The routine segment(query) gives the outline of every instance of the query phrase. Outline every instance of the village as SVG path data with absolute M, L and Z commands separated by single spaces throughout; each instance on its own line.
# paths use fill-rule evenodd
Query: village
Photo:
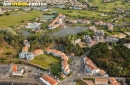
M 1 46 L 0 53 L 0 83 L 5 84 L 4 83 L 13 85 L 17 84 L 22 85 L 129 85 L 129 69 L 129 65 L 130 37 L 130 21 L 129 17 L 130 15 L 129 0 L 124 1 L 106 0 L 101 0 L 97 1 L 87 0 L 79 1 L 81 0 L 33 0 L 29 1 L 21 0 L 7 0 L 0 2 L 1 6 L 0 7 L 0 35 L 1 33 L 0 40 L 2 41 L 0 45 Z

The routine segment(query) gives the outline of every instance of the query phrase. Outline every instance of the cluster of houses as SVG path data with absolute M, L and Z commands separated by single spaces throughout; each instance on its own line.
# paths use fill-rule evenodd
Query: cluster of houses
M 94 24 L 103 26 L 107 26 L 108 30 L 114 30 L 114 28 L 113 24 L 109 23 L 106 23 L 102 21 L 96 21 L 98 22 L 94 22 Z
M 83 36 L 83 40 L 87 43 L 90 44 L 94 43 L 92 42 L 95 41 L 99 42 L 99 40 L 104 38 L 105 35 L 103 30 L 96 30 L 94 31 L 95 35 L 93 37 L 92 39 L 88 34 L 87 36 L 87 34 Z M 81 42 L 81 39 L 79 38 L 77 39 L 73 42 L 77 43 Z
M 78 19 L 74 20 L 69 20 L 68 22 L 71 24 L 76 24 L 77 23 L 89 25 L 89 24 L 94 23 L 92 21 L 88 20 L 81 19 Z M 113 24 L 109 23 L 106 23 L 102 21 L 95 21 L 94 24 L 100 26 L 107 26 L 108 30 L 112 30 L 110 31 L 114 30 L 114 28 Z M 87 28 L 94 30 L 96 30 L 95 26 L 90 26 Z
M 33 60 L 35 58 L 33 57 L 44 53 L 43 50 L 39 49 L 32 51 L 34 52 L 29 52 L 28 50 L 30 47 L 30 43 L 26 40 L 24 40 L 23 43 L 25 45 L 22 49 L 22 52 L 19 53 L 19 58 L 21 59 L 25 59 L 29 61 L 29 60 Z
M 74 24 L 78 23 L 85 24 L 90 24 L 91 23 L 90 20 L 87 20 L 78 19 L 74 20 L 70 20 L 69 23 Z
M 92 60 L 87 57 L 85 57 L 83 62 L 84 62 L 85 67 L 86 71 L 87 74 L 92 75 L 98 75 L 106 77 L 110 76 L 102 69 L 99 69 L 92 61 Z
M 87 84 L 90 85 L 120 85 L 120 83 L 119 83 L 113 78 L 108 79 L 106 78 L 95 78 L 94 82 L 90 81 L 86 81 Z
M 0 9 L 0 14 L 4 14 L 3 13 L 11 11 L 12 10 L 7 10 L 9 9 L 5 10 L 1 8 Z
M 48 25 L 48 29 L 54 29 L 60 26 L 62 27 L 63 25 L 63 21 L 65 17 L 66 16 L 60 13 L 53 21 L 52 19 L 52 22 Z
M 40 76 L 40 80 L 42 81 L 43 85 L 45 84 L 46 85 L 58 85 L 58 81 L 46 74 L 44 74 L 44 76 L 43 74 L 41 78 Z
M 43 23 L 32 22 L 34 23 L 27 23 L 25 27 L 25 28 L 32 29 L 32 32 L 38 32 L 41 28 L 41 24 Z
M 60 57 L 62 61 L 61 64 L 62 65 L 61 68 L 63 74 L 60 76 L 64 78 L 66 74 L 67 76 L 67 73 L 68 75 L 70 71 L 68 63 L 68 57 L 66 56 L 67 55 L 62 52 L 57 50 L 56 50 L 48 48 L 46 50 L 47 55 L 48 54 L 52 54 L 53 56 Z M 64 75 L 64 74 L 65 74 L 65 75 Z

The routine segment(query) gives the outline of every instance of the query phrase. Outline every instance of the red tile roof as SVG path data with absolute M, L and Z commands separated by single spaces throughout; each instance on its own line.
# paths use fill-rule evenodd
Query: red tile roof
M 44 51 L 40 49 L 38 49 L 34 51 L 33 52 L 34 55 L 40 53 Z
M 47 81 L 52 85 L 55 85 L 59 83 L 56 81 L 56 80 L 49 76 L 45 74 L 45 75 L 42 76 L 43 79 Z
M 106 72 L 104 70 L 100 70 L 99 73 L 100 75 L 104 75 Z
M 28 48 L 29 47 L 25 46 L 22 48 L 22 52 L 28 52 Z
M 12 71 L 15 72 L 18 70 L 17 65 L 14 64 L 12 67 Z

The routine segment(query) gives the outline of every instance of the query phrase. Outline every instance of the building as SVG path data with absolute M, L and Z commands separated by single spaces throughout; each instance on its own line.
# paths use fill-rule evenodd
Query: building
M 30 43 L 26 40 L 24 40 L 23 43 L 25 45 L 22 49 L 22 52 L 19 53 L 19 58 L 21 59 L 25 59 L 29 61 L 30 60 L 34 59 L 34 54 L 32 52 L 28 52 L 28 48 L 30 47 Z
M 30 47 L 30 42 L 29 44 L 28 40 L 24 40 L 23 43 L 25 46 Z
M 101 39 L 103 39 L 105 35 L 103 30 L 96 30 L 95 33 L 95 35 L 99 37 Z
M 27 60 L 29 61 L 34 59 L 34 56 L 32 52 L 29 52 L 25 55 Z
M 99 22 L 93 22 L 97 25 L 105 25 L 107 24 L 102 21 L 97 21 Z
M 108 23 L 107 26 L 109 28 L 107 29 L 111 31 L 114 30 L 114 26 L 112 24 Z
M 93 36 L 93 40 L 98 41 L 100 40 L 98 36 Z
M 26 52 L 28 52 L 28 48 L 29 47 L 25 46 L 22 48 L 22 52 L 28 53 Z
M 88 43 L 92 43 L 92 40 L 90 36 L 88 35 L 84 35 L 83 38 L 84 41 Z
M 125 46 L 129 49 L 130 49 L 130 43 L 124 43 Z
M 24 69 L 19 69 L 17 65 L 13 64 L 15 65 L 11 65 L 9 71 L 9 72 L 11 75 L 12 76 L 22 76 L 24 71 Z
M 72 24 L 76 24 L 77 22 L 77 20 L 70 20 L 69 23 Z
M 91 73 L 93 75 L 98 74 L 100 70 L 97 66 L 96 68 L 96 65 L 87 57 L 85 57 L 84 60 L 85 67 L 86 71 L 86 73 Z
M 104 70 L 100 70 L 92 61 L 93 60 L 91 60 L 87 57 L 85 57 L 83 62 L 84 62 L 86 73 L 89 74 L 93 75 L 100 74 L 101 76 L 108 77 L 109 76 Z
M 70 71 L 68 62 L 68 58 L 65 54 L 60 51 L 55 50 L 53 49 L 47 48 L 46 51 L 47 54 L 52 54 L 53 56 L 60 57 L 62 61 L 61 64 L 61 69 L 63 74 L 68 75 Z
M 58 85 L 58 84 L 57 80 L 53 79 L 53 78 L 46 74 L 44 74 L 41 78 L 40 76 L 40 80 L 46 85 Z
M 95 78 L 95 84 L 98 85 L 108 85 L 108 79 L 102 78 Z
M 60 13 L 55 19 L 56 20 L 52 20 L 52 21 L 48 26 L 49 29 L 54 29 L 58 27 L 62 24 L 65 17 L 66 16 Z
M 111 84 L 109 85 L 120 85 L 114 78 L 110 78 L 110 82 Z
M 33 50 L 33 55 L 36 56 L 40 55 L 44 53 L 43 50 L 39 49 L 38 49 L 34 51 Z
M 107 36 L 106 38 L 108 42 L 117 42 L 118 40 L 118 39 L 112 36 Z
M 92 23 L 88 20 L 82 20 L 81 23 L 84 24 L 89 24 Z
M 105 72 L 105 71 L 101 69 L 99 72 L 100 75 L 106 77 L 110 76 Z
M 81 39 L 79 38 L 75 40 L 74 39 L 74 43 L 80 43 L 81 41 Z

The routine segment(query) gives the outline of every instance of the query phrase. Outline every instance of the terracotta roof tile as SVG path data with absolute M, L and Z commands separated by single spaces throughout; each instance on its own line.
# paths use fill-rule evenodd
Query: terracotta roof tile
M 47 81 L 52 85 L 55 85 L 59 83 L 54 79 L 51 77 L 47 75 L 43 75 L 42 78 Z

